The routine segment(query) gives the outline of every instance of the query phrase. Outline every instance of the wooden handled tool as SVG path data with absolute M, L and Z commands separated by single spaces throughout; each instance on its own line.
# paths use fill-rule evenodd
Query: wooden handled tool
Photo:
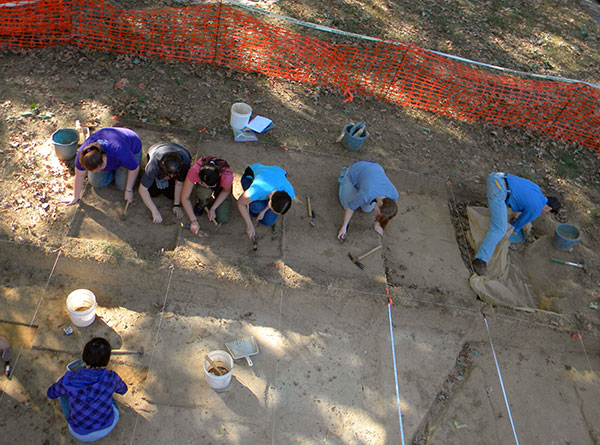
M 348 255 L 353 263 L 362 270 L 364 270 L 364 266 L 360 261 L 370 255 L 374 253 L 382 248 L 382 245 L 378 245 L 367 252 L 356 257 L 352 256 L 350 252 L 348 252 Z
M 126 200 L 126 203 L 123 210 L 122 215 L 121 213 L 120 218 L 123 222 L 126 219 L 128 207 L 129 207 L 130 202 Z
M 215 231 L 216 231 L 220 228 L 221 224 L 221 223 L 216 220 L 216 218 L 213 218 L 212 221 L 215 227 Z M 210 210 L 208 206 L 204 206 L 203 208 L 206 213 L 209 214 L 210 212 Z
M 205 359 L 207 360 L 214 371 L 220 376 L 224 375 L 223 374 L 223 373 L 219 367 L 213 361 L 208 355 L 205 355 Z

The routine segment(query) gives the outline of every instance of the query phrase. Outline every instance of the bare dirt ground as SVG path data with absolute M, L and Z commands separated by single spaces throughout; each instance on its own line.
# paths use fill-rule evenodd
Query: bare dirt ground
M 44 394 L 91 335 L 105 335 L 116 348 L 145 354 L 115 356 L 113 366 L 131 387 L 122 404 L 122 419 L 110 442 L 189 443 L 400 443 L 385 293 L 386 282 L 396 303 L 392 307 L 405 437 L 419 443 L 510 443 L 513 437 L 478 301 L 468 286 L 472 253 L 465 240 L 467 205 L 485 204 L 485 178 L 490 171 L 506 171 L 535 180 L 546 192 L 560 196 L 566 206 L 557 220 L 578 225 L 583 239 L 564 258 L 587 263 L 588 273 L 538 261 L 550 293 L 539 296 L 538 307 L 552 312 L 524 313 L 501 309 L 489 321 L 519 436 L 523 443 L 598 443 L 598 352 L 600 289 L 600 175 L 597 152 L 516 129 L 465 123 L 361 97 L 345 104 L 343 94 L 326 86 L 297 85 L 249 73 L 61 47 L 38 51 L 2 51 L 0 105 L 0 248 L 2 265 L 0 335 L 9 335 L 19 356 L 13 380 L 0 383 L 0 426 L 16 435 L 27 429 L 31 443 L 71 443 L 59 409 Z M 70 191 L 74 163 L 57 161 L 49 137 L 57 128 L 72 127 L 76 118 L 89 127 L 129 126 L 140 134 L 144 149 L 165 138 L 184 144 L 195 154 L 218 154 L 229 160 L 238 177 L 250 162 L 276 163 L 290 172 L 298 197 L 275 240 L 267 229 L 259 230 L 260 254 L 252 254 L 239 214 L 216 234 L 207 222 L 200 239 L 181 229 L 173 218 L 154 226 L 138 195 L 125 223 L 118 219 L 123 196 L 114 190 L 87 191 L 79 207 L 65 208 L 57 199 Z M 518 70 L 570 77 L 599 84 L 597 2 L 471 2 L 362 2 L 305 0 L 249 3 L 279 13 L 349 31 L 408 41 L 421 46 Z M 342 247 L 334 238 L 342 213 L 337 203 L 336 180 L 340 168 L 360 158 L 383 163 L 402 195 L 399 213 L 383 239 L 383 253 L 365 260 L 365 273 L 350 263 L 346 252 L 361 253 L 378 243 L 366 216 L 353 219 L 352 238 Z M 207 387 L 201 368 L 203 354 L 245 334 L 257 336 L 262 350 L 253 369 L 237 361 L 232 385 L 223 393 Z M 255 113 L 272 117 L 277 127 L 252 144 L 232 143 L 228 107 L 238 100 L 252 105 Z M 99 299 L 98 320 L 67 338 L 61 330 L 69 322 L 63 298 L 78 287 L 93 289 Z M 334 141 L 345 123 L 367 120 L 371 137 L 360 151 L 352 154 Z M 184 5 L 188 2 L 139 1 L 128 2 L 129 9 Z M 312 195 L 318 227 L 308 226 L 304 196 Z

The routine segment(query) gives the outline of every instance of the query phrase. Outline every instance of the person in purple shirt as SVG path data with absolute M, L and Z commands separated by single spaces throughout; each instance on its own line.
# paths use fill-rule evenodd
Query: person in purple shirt
M 490 226 L 472 264 L 474 271 L 479 275 L 485 275 L 487 270 L 487 263 L 493 254 L 497 245 L 507 233 L 507 227 L 509 232 L 509 242 L 520 242 L 524 241 L 523 227 L 536 219 L 543 213 L 558 213 L 561 203 L 556 197 L 545 197 L 539 186 L 529 180 L 510 174 L 495 172 L 489 174 L 486 185 L 487 191 L 488 206 L 490 215 Z M 516 220 L 508 228 L 507 215 L 507 206 L 515 212 L 521 212 Z
M 355 211 L 359 209 L 368 213 L 375 210 L 376 218 L 373 224 L 373 228 L 381 237 L 388 223 L 397 213 L 397 201 L 399 196 L 398 191 L 386 175 L 384 169 L 377 163 L 370 161 L 359 161 L 343 169 L 338 181 L 340 185 L 339 190 L 339 200 L 345 211 L 342 224 L 338 232 L 337 238 L 343 241 L 346 237 L 349 223 Z
M 85 178 L 87 173 L 89 183 L 96 188 L 101 188 L 105 187 L 114 181 L 117 189 L 125 192 L 124 199 L 131 203 L 133 199 L 133 189 L 139 170 L 140 161 L 142 156 L 142 144 L 138 135 L 131 130 L 125 128 L 109 127 L 94 132 L 81 146 L 76 156 L 75 169 L 74 191 L 73 196 L 64 199 L 68 206 L 74 204 L 79 200 L 83 187 Z
M 113 396 L 115 392 L 123 396 L 127 391 L 127 386 L 115 372 L 106 369 L 111 356 L 111 346 L 106 339 L 97 337 L 88 342 L 84 348 L 82 357 L 87 367 L 73 371 L 69 371 L 47 390 L 47 396 L 51 399 L 60 399 L 60 406 L 67 420 L 69 430 L 74 437 L 83 442 L 92 442 L 103 438 L 113 430 L 119 419 L 119 410 Z

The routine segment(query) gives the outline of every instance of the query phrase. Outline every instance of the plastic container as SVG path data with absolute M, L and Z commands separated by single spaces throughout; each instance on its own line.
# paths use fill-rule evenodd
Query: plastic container
M 579 237 L 580 233 L 577 227 L 567 224 L 560 224 L 555 228 L 554 243 L 553 241 L 555 247 L 562 250 L 567 250 L 571 248 L 576 242 L 580 241 Z
M 240 130 L 244 129 L 247 125 L 250 119 L 252 113 L 252 109 L 249 105 L 239 102 L 241 103 L 234 103 L 231 108 L 231 113 L 230 124 L 233 129 Z
M 354 126 L 354 124 L 350 124 L 345 126 L 344 131 L 344 135 L 342 141 L 343 145 L 350 151 L 357 151 L 363 143 L 369 136 L 365 128 L 358 131 L 359 136 L 349 133 Z
M 66 301 L 66 306 L 73 324 L 78 327 L 85 327 L 91 325 L 95 319 L 95 312 L 97 305 L 95 295 L 90 291 L 86 289 L 77 289 L 69 294 Z
M 228 352 L 221 350 L 214 350 L 207 354 L 214 363 L 218 366 L 222 366 L 228 369 L 228 372 L 221 376 L 211 374 L 208 369 L 212 369 L 210 363 L 205 359 L 203 359 L 203 367 L 207 382 L 213 389 L 224 389 L 230 384 L 232 377 L 232 373 L 234 366 L 234 361 L 232 357 Z
M 67 161 L 73 159 L 77 152 L 80 135 L 77 130 L 70 128 L 60 129 L 52 134 L 52 141 L 54 145 L 56 155 L 60 160 Z

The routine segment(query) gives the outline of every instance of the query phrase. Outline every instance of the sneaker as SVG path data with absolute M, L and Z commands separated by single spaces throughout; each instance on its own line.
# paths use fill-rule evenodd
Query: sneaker
M 477 258 L 472 262 L 472 266 L 474 270 L 477 274 L 481 276 L 486 274 L 487 264 L 486 262 L 478 258 Z
M 194 207 L 194 212 L 195 216 L 200 216 L 204 213 L 204 209 L 201 201 L 197 201 L 197 202 Z

